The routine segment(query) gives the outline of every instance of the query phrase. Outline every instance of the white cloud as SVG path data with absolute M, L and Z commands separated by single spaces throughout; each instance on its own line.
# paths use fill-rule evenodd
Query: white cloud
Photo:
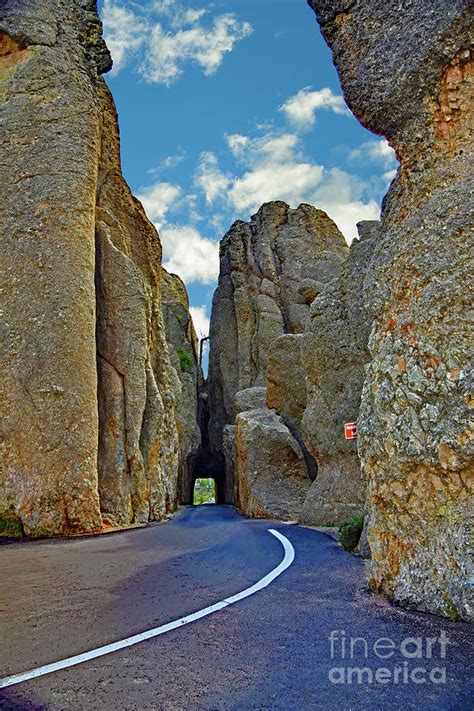
M 324 179 L 313 195 L 313 204 L 322 209 L 333 219 L 348 243 L 358 236 L 356 225 L 360 220 L 378 220 L 380 216 L 380 207 L 373 198 L 364 203 L 362 197 L 364 190 L 364 183 L 360 178 L 336 168 L 325 171 Z
M 174 33 L 167 31 L 160 23 L 156 23 L 151 31 L 145 58 L 139 70 L 148 81 L 168 85 L 174 82 L 183 72 L 183 64 L 190 61 L 196 62 L 202 69 L 205 75 L 211 75 L 217 70 L 223 60 L 224 54 L 232 50 L 236 42 L 250 35 L 252 29 L 249 23 L 240 21 L 232 14 L 223 14 L 213 18 L 211 27 L 205 27 L 199 24 L 193 24 L 188 28 L 177 29 Z
M 304 160 L 298 136 L 290 133 L 278 133 L 273 129 L 260 136 L 254 137 L 237 134 L 226 135 L 226 142 L 236 161 L 245 168 L 241 174 L 231 179 L 226 176 L 221 185 L 217 180 L 210 185 L 214 188 L 212 199 L 222 198 L 222 210 L 232 209 L 232 217 L 238 215 L 245 219 L 264 203 L 274 200 L 282 200 L 294 207 L 306 202 L 326 211 L 335 222 L 349 243 L 357 236 L 356 223 L 363 219 L 379 219 L 379 205 L 372 195 L 370 180 L 366 182 L 359 177 L 337 168 L 327 169 L 323 166 Z M 216 157 L 212 155 L 209 172 L 221 176 Z M 208 198 L 209 186 L 203 181 L 198 185 Z
M 189 24 L 193 24 L 206 14 L 207 10 L 203 8 L 186 8 L 182 6 L 174 0 L 153 0 L 152 9 L 158 14 L 165 15 L 169 20 L 174 28 Z
M 200 306 L 191 306 L 189 310 L 190 310 L 191 315 L 198 338 L 203 338 L 209 336 L 210 319 L 208 315 L 206 305 Z
M 280 107 L 280 111 L 284 112 L 289 120 L 298 128 L 307 129 L 312 127 L 316 120 L 316 112 L 321 109 L 328 109 L 337 114 L 350 116 L 351 114 L 342 96 L 335 95 L 329 87 L 314 91 L 309 87 L 301 89 L 296 95 L 291 97 Z
M 232 178 L 223 174 L 219 168 L 216 155 L 208 153 L 203 153 L 195 181 L 209 203 L 220 199 L 223 213 L 228 215 L 227 222 L 238 216 L 245 219 L 264 203 L 274 200 L 283 200 L 295 208 L 304 201 L 326 211 L 336 223 L 349 243 L 357 236 L 356 223 L 364 219 L 379 219 L 379 207 L 376 200 L 365 196 L 371 192 L 370 185 L 358 177 L 337 168 L 327 169 L 323 166 L 304 160 L 298 136 L 289 132 L 279 133 L 273 128 L 262 135 L 255 137 L 238 134 L 232 134 L 225 137 L 230 151 L 238 164 L 244 168 L 239 175 Z M 213 219 L 216 226 L 222 224 L 223 215 L 215 211 Z
M 358 161 L 362 160 L 380 164 L 387 168 L 393 167 L 396 163 L 396 158 L 394 150 L 390 146 L 386 139 L 378 139 L 365 142 L 357 148 L 352 150 L 349 154 L 349 160 L 354 161 Z
M 323 170 L 321 166 L 305 162 L 299 154 L 299 138 L 293 134 L 270 131 L 262 136 L 254 138 L 237 134 L 225 136 L 227 143 L 234 157 L 248 169 L 242 176 L 234 178 L 227 194 L 228 199 L 236 210 L 254 212 L 264 202 L 280 199 L 292 204 L 308 199 L 314 189 L 320 182 Z
M 387 188 L 396 176 L 397 174 L 397 169 L 395 168 L 396 169 L 389 170 L 385 172 L 382 176 L 382 180 L 386 183 Z
M 217 157 L 211 152 L 204 152 L 200 154 L 200 159 L 194 179 L 194 183 L 204 193 L 207 203 L 210 204 L 214 202 L 216 198 L 222 195 L 228 187 L 230 180 L 218 167 Z
M 117 74 L 131 57 L 137 52 L 145 40 L 147 29 L 146 23 L 142 20 L 128 7 L 122 5 L 112 0 L 104 0 L 102 16 L 104 27 L 104 37 L 113 58 L 113 73 Z
M 225 54 L 233 50 L 235 43 L 251 35 L 253 30 L 249 22 L 239 20 L 234 13 L 215 14 L 204 25 L 203 21 L 210 14 L 206 8 L 186 8 L 178 2 L 167 0 L 157 0 L 145 8 L 130 0 L 104 0 L 103 18 L 105 38 L 114 59 L 114 70 L 117 74 L 140 49 L 138 69 L 147 81 L 169 86 L 182 75 L 184 64 L 191 62 L 198 64 L 207 76 L 216 72 L 222 62 Z
M 181 190 L 179 186 L 165 182 L 157 182 L 152 185 L 143 189 L 137 198 L 141 201 L 149 219 L 156 222 L 164 219 L 167 213 L 177 201 L 181 194 Z M 160 223 L 157 228 L 160 228 Z
M 163 265 L 167 271 L 178 274 L 185 283 L 198 282 L 209 285 L 217 280 L 219 269 L 219 243 L 203 237 L 195 227 L 187 225 L 187 226 L 166 225 L 159 231 L 163 248 Z
M 250 139 L 246 136 L 238 134 L 226 135 L 226 140 L 229 147 L 234 156 L 238 158 L 242 156 L 244 152 L 246 147 L 249 143 Z
M 148 174 L 158 174 L 171 168 L 174 168 L 184 160 L 186 155 L 184 150 L 179 146 L 176 153 L 166 157 L 155 167 L 148 170 L 147 171 Z
M 287 202 L 291 205 L 296 205 L 303 201 L 309 201 L 312 193 L 321 180 L 323 172 L 322 166 L 314 165 L 307 163 L 287 163 L 266 165 L 247 172 L 240 178 L 236 179 L 228 194 L 231 202 L 237 210 L 248 210 L 252 212 L 259 208 L 262 203 L 274 200 L 282 200 Z
M 262 136 L 254 138 L 238 134 L 226 135 L 226 141 L 231 151 L 235 158 L 244 164 L 250 166 L 256 166 L 262 163 L 268 164 L 272 164 L 291 161 L 295 159 L 297 150 L 299 143 L 299 139 L 296 135 L 289 133 L 278 133 L 270 130 Z
M 336 201 L 320 202 L 316 206 L 324 210 L 335 223 L 344 236 L 349 245 L 354 238 L 358 238 L 358 234 L 356 226 L 359 221 L 366 220 L 380 220 L 380 208 L 375 200 L 370 200 L 367 204 L 362 201 L 352 201 L 346 202 Z

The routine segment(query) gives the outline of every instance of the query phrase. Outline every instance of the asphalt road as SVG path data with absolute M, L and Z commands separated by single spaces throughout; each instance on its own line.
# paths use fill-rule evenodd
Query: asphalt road
M 205 506 L 184 508 L 171 522 L 106 536 L 72 540 L 9 544 L 0 547 L 0 678 L 16 674 L 105 645 L 188 615 L 252 586 L 283 560 L 283 545 L 267 529 L 278 529 L 293 545 L 296 556 L 293 564 L 266 588 L 249 597 L 186 626 L 97 659 L 0 690 L 0 708 L 62 711 L 152 709 L 303 711 L 307 709 L 328 710 L 472 710 L 472 626 L 398 608 L 366 590 L 363 562 L 347 553 L 329 536 L 309 529 L 268 521 L 249 521 L 239 516 L 232 507 Z M 442 658 L 442 634 L 450 641 Z M 427 637 L 431 639 L 431 658 L 427 658 Z

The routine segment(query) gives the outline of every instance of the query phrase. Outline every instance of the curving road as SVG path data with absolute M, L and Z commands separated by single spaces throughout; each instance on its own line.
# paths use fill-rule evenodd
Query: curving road
M 267 521 L 249 521 L 239 516 L 231 506 L 185 507 L 171 522 L 115 534 L 74 540 L 11 544 L 0 547 L 0 623 L 2 643 L 0 649 L 0 679 L 15 675 L 157 629 L 161 632 L 151 638 L 76 665 L 0 689 L 0 709 L 26 709 L 63 711 L 140 709 L 261 710 L 420 710 L 471 709 L 469 657 L 473 643 L 472 626 L 398 608 L 366 590 L 363 562 L 344 552 L 332 538 L 310 529 Z M 162 633 L 163 626 L 221 602 L 226 601 L 222 608 Z M 233 597 L 264 579 L 268 585 L 238 600 Z M 274 581 L 265 578 L 271 571 L 277 571 Z M 271 528 L 280 533 L 280 539 L 268 532 Z M 296 552 L 292 563 L 290 548 Z

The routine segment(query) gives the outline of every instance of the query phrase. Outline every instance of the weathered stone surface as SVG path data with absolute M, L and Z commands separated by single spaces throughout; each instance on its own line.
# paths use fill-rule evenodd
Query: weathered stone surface
M 250 410 L 265 408 L 266 404 L 267 391 L 265 387 L 255 387 L 236 392 L 234 403 L 234 410 L 236 414 Z
M 275 412 L 267 409 L 261 409 L 241 413 L 236 417 L 235 434 L 235 448 L 236 476 L 238 492 L 238 504 L 241 512 L 250 517 L 276 518 L 284 520 L 294 520 L 298 517 L 310 484 L 301 448 L 281 419 Z
M 37 536 L 101 530 L 101 512 L 109 524 L 158 518 L 175 503 L 178 459 L 175 402 L 181 384 L 169 361 L 161 310 L 160 279 L 161 248 L 157 234 L 138 201 L 133 198 L 121 175 L 116 114 L 111 95 L 98 74 L 110 68 L 110 56 L 102 40 L 100 23 L 93 0 L 7 0 L 2 4 L 0 22 L 0 93 L 5 129 L 1 150 L 3 173 L 1 220 L 3 236 L 2 281 L 4 314 L 2 320 L 2 471 L 0 477 L 0 511 L 18 517 L 26 534 Z
M 357 456 L 350 457 L 342 456 L 339 463 L 339 457 L 335 456 L 328 461 L 322 458 L 317 460 L 318 468 L 316 477 L 312 484 L 298 520 L 303 524 L 318 526 L 337 526 L 349 516 L 362 513 L 364 509 L 364 490 L 360 477 L 360 466 Z
M 311 304 L 318 294 L 322 292 L 324 289 L 325 284 L 317 281 L 313 279 L 304 279 L 301 283 L 298 289 L 298 293 L 302 296 L 307 304 Z
M 311 329 L 302 341 L 302 360 L 307 380 L 307 405 L 301 422 L 304 442 L 318 464 L 318 473 L 302 512 L 301 522 L 313 525 L 340 524 L 347 516 L 364 512 L 364 488 L 360 478 L 360 470 L 356 440 L 344 440 L 344 423 L 357 421 L 364 379 L 364 367 L 369 360 L 368 341 L 371 323 L 363 303 L 363 288 L 365 273 L 376 243 L 376 236 L 359 241 L 354 240 L 339 276 L 327 285 L 311 306 Z M 359 224 L 361 232 L 369 232 L 364 222 Z M 369 222 L 370 234 L 376 234 L 375 225 Z
M 0 93 L 3 129 L 1 148 L 2 178 L 1 218 L 2 232 L 2 439 L 1 508 L 17 513 L 27 534 L 39 535 L 79 530 L 92 531 L 101 527 L 97 479 L 97 440 L 98 434 L 94 280 L 95 264 L 95 198 L 100 146 L 99 113 L 93 78 L 97 74 L 94 62 L 90 62 L 80 41 L 80 9 L 73 18 L 66 2 L 20 2 L 8 0 L 1 7 Z
M 202 384 L 202 374 L 199 362 L 198 341 L 189 310 L 189 301 L 185 286 L 179 277 L 161 269 L 162 304 L 165 327 L 171 361 L 180 378 L 181 386 L 177 407 L 177 418 L 180 448 L 180 455 L 178 485 L 178 499 L 183 502 L 194 485 L 192 478 L 195 465 L 201 446 L 201 432 L 197 421 L 198 413 L 198 394 Z
M 176 479 L 178 464 L 178 439 L 176 429 L 176 403 L 180 395 L 180 383 L 175 370 L 170 364 L 161 307 L 161 246 L 155 229 L 146 217 L 141 205 L 132 195 L 121 174 L 117 117 L 111 94 L 102 80 L 97 88 L 100 105 L 100 126 L 101 148 L 97 189 L 96 227 L 97 351 L 99 366 L 99 489 L 102 513 L 112 523 L 144 522 L 159 519 L 176 505 Z M 108 392 L 110 371 L 103 382 L 100 375 L 115 368 L 114 404 L 118 404 L 120 379 L 123 404 L 117 410 L 110 401 Z M 111 431 L 116 426 L 120 430 L 112 442 L 102 434 Z M 128 503 L 123 499 L 128 491 Z
M 225 426 L 235 421 L 235 393 L 255 387 L 265 387 L 268 361 L 276 339 L 286 333 L 302 333 L 309 321 L 309 299 L 299 290 L 302 284 L 316 288 L 337 275 L 348 248 L 341 233 L 325 213 L 309 205 L 300 205 L 296 210 L 281 202 L 272 202 L 262 206 L 250 223 L 237 221 L 222 240 L 220 254 L 221 264 L 218 288 L 214 296 L 210 332 L 211 340 L 209 378 L 210 423 L 209 434 L 212 452 L 223 461 L 222 433 Z
M 276 339 L 273 345 L 271 354 L 269 355 L 267 369 L 267 396 L 266 403 L 267 407 L 276 411 L 290 428 L 301 430 L 301 420 L 306 406 L 307 398 L 306 378 L 301 359 L 303 342 L 306 337 L 302 334 L 286 334 Z
M 235 464 L 236 460 L 235 445 L 235 425 L 225 425 L 223 432 L 223 449 L 225 464 L 225 469 L 227 473 L 227 501 L 237 502 L 238 498 L 237 481 L 235 475 Z
M 438 613 L 473 617 L 471 593 L 472 560 L 468 551 L 471 534 L 469 509 L 474 479 L 472 432 L 469 423 L 469 383 L 472 377 L 471 289 L 469 277 L 473 262 L 468 196 L 472 194 L 472 59 L 469 49 L 472 39 L 472 3 L 468 0 L 407 0 L 401 13 L 399 2 L 312 0 L 324 35 L 331 47 L 347 101 L 363 124 L 390 140 L 402 164 L 385 200 L 380 235 L 366 278 L 366 307 L 374 323 L 369 345 L 372 358 L 366 375 L 359 426 L 359 451 L 368 489 L 368 537 L 373 557 L 371 586 L 396 599 Z
M 367 515 L 364 520 L 364 524 L 358 544 L 355 552 L 361 557 L 368 560 L 371 556 L 371 552 L 368 540 L 368 520 Z

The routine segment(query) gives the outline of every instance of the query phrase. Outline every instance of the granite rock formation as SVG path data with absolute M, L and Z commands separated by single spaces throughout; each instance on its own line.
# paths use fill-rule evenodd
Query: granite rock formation
M 274 411 L 264 408 L 244 412 L 237 415 L 235 429 L 235 470 L 237 486 L 237 503 L 240 510 L 245 516 L 263 518 L 277 518 L 283 520 L 297 520 L 311 483 L 307 471 L 302 450 L 296 440 L 278 415 Z
M 209 437 L 213 457 L 225 468 L 223 436 L 225 427 L 233 426 L 236 415 L 236 393 L 243 391 L 249 396 L 249 389 L 264 388 L 267 382 L 267 366 L 277 338 L 286 334 L 303 333 L 309 322 L 310 312 L 308 292 L 323 288 L 325 283 L 336 276 L 347 253 L 348 248 L 341 233 L 325 213 L 309 205 L 301 205 L 295 210 L 282 202 L 272 202 L 262 206 L 249 223 L 237 221 L 221 241 L 219 284 L 213 299 L 210 334 L 211 340 L 209 375 L 209 404 L 210 410 Z M 232 450 L 229 438 L 231 431 L 226 429 L 226 453 Z M 228 466 L 228 477 L 233 476 Z
M 199 415 L 199 394 L 202 390 L 203 380 L 199 359 L 199 344 L 190 313 L 188 295 L 184 284 L 179 276 L 162 269 L 161 275 L 162 293 L 162 304 L 166 336 L 171 363 L 179 375 L 181 386 L 177 404 L 177 417 L 180 451 L 178 483 L 178 500 L 183 501 L 188 498 L 188 493 L 194 489 L 193 474 L 197 458 L 201 450 L 201 434 L 198 421 Z
M 301 521 L 306 524 L 331 525 L 339 524 L 350 515 L 362 513 L 364 509 L 364 486 L 361 480 L 356 440 L 345 440 L 343 424 L 357 421 L 364 379 L 364 367 L 370 359 L 368 348 L 371 321 L 364 307 L 363 288 L 365 274 L 376 243 L 379 222 L 362 222 L 358 226 L 361 239 L 352 241 L 349 253 L 338 277 L 328 284 L 311 305 L 311 328 L 302 341 L 302 363 L 306 377 L 307 401 L 302 420 L 302 435 L 305 443 L 318 465 L 318 472 L 302 510 Z
M 366 374 L 359 425 L 359 452 L 368 493 L 368 538 L 373 557 L 371 586 L 393 598 L 433 612 L 472 619 L 472 558 L 469 551 L 472 539 L 473 439 L 469 421 L 472 378 L 471 285 L 473 246 L 468 195 L 473 195 L 472 174 L 472 3 L 468 0 L 406 0 L 401 10 L 399 2 L 368 0 L 311 0 L 339 73 L 346 100 L 364 126 L 387 137 L 402 165 L 384 201 L 381 229 L 366 277 L 365 304 L 374 323 L 369 342 L 371 361 Z
M 302 362 L 302 347 L 306 337 L 305 334 L 285 334 L 277 338 L 274 343 L 268 359 L 267 370 L 266 406 L 276 411 L 291 429 L 301 431 L 301 422 L 307 402 L 307 395 L 306 376 Z
M 161 306 L 161 247 L 155 228 L 147 219 L 140 204 L 131 194 L 121 175 L 119 155 L 118 124 L 113 100 L 105 84 L 101 80 L 97 87 L 100 111 L 100 132 L 101 148 L 97 186 L 96 219 L 96 247 L 97 343 L 99 410 L 99 444 L 98 467 L 101 511 L 111 523 L 121 524 L 159 519 L 176 505 L 176 479 L 178 460 L 177 414 L 176 407 L 181 391 L 179 378 L 168 357 L 166 335 Z
M 16 519 L 29 536 L 52 535 L 101 530 L 103 523 L 118 524 L 159 518 L 175 504 L 179 453 L 175 406 L 182 386 L 168 356 L 161 306 L 161 248 L 158 235 L 121 176 L 117 119 L 112 97 L 99 74 L 110 69 L 111 59 L 102 37 L 94 0 L 5 0 L 0 10 L 0 91 L 5 128 L 1 149 L 4 179 L 1 221 L 3 236 L 2 271 L 3 290 L 2 345 L 2 470 L 0 474 L 0 515 Z

